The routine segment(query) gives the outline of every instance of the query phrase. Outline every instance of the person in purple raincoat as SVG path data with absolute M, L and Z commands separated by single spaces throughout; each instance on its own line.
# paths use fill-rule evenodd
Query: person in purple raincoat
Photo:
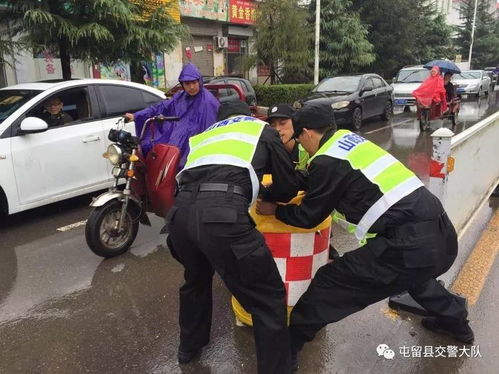
M 161 114 L 167 116 L 177 116 L 181 119 L 177 121 L 169 121 L 157 126 L 157 131 L 155 135 L 155 141 L 161 143 L 165 143 L 177 146 L 181 152 L 181 157 L 179 169 L 183 169 L 189 149 L 188 141 L 190 137 L 203 131 L 211 125 L 216 122 L 217 112 L 220 104 L 213 94 L 203 87 L 203 81 L 202 76 L 197 67 L 193 63 L 188 63 L 183 68 L 179 76 L 179 81 L 184 90 L 175 94 L 172 98 L 153 105 L 143 110 L 133 113 L 126 113 L 125 117 L 127 121 L 135 121 L 136 134 L 140 134 L 146 120 L 151 117 Z M 145 156 L 152 147 L 150 130 L 147 129 L 142 141 L 142 151 Z

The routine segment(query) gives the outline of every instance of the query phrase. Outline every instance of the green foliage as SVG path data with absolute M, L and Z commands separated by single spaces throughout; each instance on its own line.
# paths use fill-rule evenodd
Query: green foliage
M 362 24 L 358 13 L 351 9 L 352 4 L 350 0 L 323 0 L 321 3 L 321 23 L 320 46 L 320 77 L 322 78 L 340 73 L 350 73 L 360 71 L 365 67 L 374 61 L 373 45 L 368 41 L 367 36 L 368 32 L 366 27 Z M 313 0 L 310 4 L 311 17 L 309 19 L 311 24 L 315 25 L 315 14 L 316 2 Z
M 9 26 L 10 37 L 19 36 L 21 42 L 36 52 L 46 49 L 59 54 L 63 68 L 64 79 L 70 78 L 69 62 L 71 58 L 103 63 L 112 63 L 118 60 L 130 61 L 147 60 L 151 58 L 151 53 L 171 51 L 185 31 L 183 27 L 172 19 L 164 5 L 151 12 L 150 2 L 139 0 L 132 2 L 125 0 L 14 0 L 5 0 L 6 8 L 0 15 L 0 22 Z
M 445 19 L 436 9 L 434 4 L 425 0 L 377 0 L 374 5 L 371 0 L 352 0 L 353 8 L 359 12 L 361 21 L 369 28 L 368 40 L 373 44 L 376 57 L 375 61 L 371 64 L 369 70 L 378 73 L 386 78 L 391 78 L 403 65 L 422 64 L 434 59 L 452 57 L 450 37 L 452 31 L 445 23 Z
M 314 86 L 313 84 L 281 84 L 279 85 L 258 85 L 254 87 L 257 98 L 258 105 L 263 106 L 269 106 L 281 103 L 286 103 L 293 104 L 297 100 L 309 94 Z
M 488 11 L 488 1 L 480 0 L 478 2 L 473 46 L 472 53 L 471 64 L 472 68 L 482 68 L 488 66 L 494 66 L 499 63 L 499 19 L 494 18 Z M 469 2 L 462 2 L 461 9 L 463 16 L 463 24 L 457 28 L 457 34 L 456 43 L 459 47 L 459 51 L 465 59 L 469 54 L 472 26 L 474 11 L 474 1 Z
M 452 47 L 451 35 L 453 30 L 451 26 L 447 25 L 444 15 L 437 11 L 434 4 L 430 2 L 423 2 L 418 4 L 419 8 L 419 14 L 417 26 L 419 34 L 415 41 L 415 52 L 414 57 L 417 63 L 423 64 L 431 60 L 444 58 L 453 59 L 456 54 Z
M 267 0 L 259 4 L 256 23 L 257 29 L 257 34 L 254 47 L 256 56 L 249 62 L 253 64 L 264 64 L 270 67 L 271 73 L 271 82 L 284 81 L 293 81 L 295 75 L 307 76 L 310 72 L 308 64 L 311 58 L 310 41 L 313 33 L 306 21 L 307 14 L 306 10 L 298 6 L 298 0 Z
M 4 56 L 10 56 L 14 58 L 15 59 L 17 55 L 18 51 L 18 50 L 23 48 L 22 44 L 19 43 L 14 41 L 8 40 L 4 40 L 0 39 L 0 63 L 5 63 L 3 64 L 11 65 L 11 63 L 8 58 L 7 60 Z

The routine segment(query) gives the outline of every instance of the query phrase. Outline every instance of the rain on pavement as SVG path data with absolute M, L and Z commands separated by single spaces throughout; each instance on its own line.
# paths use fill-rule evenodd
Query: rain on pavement
M 86 246 L 83 225 L 67 226 L 85 220 L 89 213 L 90 195 L 6 217 L 0 223 L 0 373 L 256 373 L 256 360 L 251 328 L 236 326 L 230 304 L 230 295 L 217 276 L 214 280 L 214 309 L 211 341 L 197 363 L 179 366 L 176 359 L 178 340 L 178 289 L 182 282 L 182 268 L 170 255 L 165 243 L 165 236 L 159 234 L 163 221 L 151 215 L 152 228 L 141 226 L 135 243 L 130 252 L 113 259 L 105 260 L 94 255 Z M 400 355 L 401 347 L 460 345 L 451 339 L 435 335 L 422 329 L 419 324 L 420 317 L 404 313 L 398 314 L 391 312 L 383 301 L 322 330 L 313 342 L 307 345 L 301 353 L 299 373 L 490 373 L 496 370 L 499 353 L 493 327 L 499 324 L 496 291 L 499 284 L 499 270 L 496 266 L 490 275 L 478 303 L 471 310 L 470 319 L 482 357 L 434 358 L 405 358 Z M 389 151 L 405 163 L 417 169 L 431 152 L 430 132 L 421 134 L 415 114 L 397 112 L 391 123 L 368 121 L 359 132 Z M 487 98 L 463 100 L 458 124 L 453 130 L 456 134 L 499 109 L 499 94 L 497 90 Z M 498 205 L 498 199 L 491 198 L 489 205 L 482 208 L 477 225 L 461 244 L 461 249 L 473 246 L 485 224 L 494 213 Z M 342 252 L 353 248 L 353 244 L 334 228 L 336 247 Z M 396 352 L 392 361 L 377 355 L 376 346 L 386 344 Z M 443 280 L 451 282 L 465 258 L 463 254 Z M 434 121 L 432 131 L 440 126 L 451 127 L 450 121 Z M 429 176 L 419 173 L 423 180 Z

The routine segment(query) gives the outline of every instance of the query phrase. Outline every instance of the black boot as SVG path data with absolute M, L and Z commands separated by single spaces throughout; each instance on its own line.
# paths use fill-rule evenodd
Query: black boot
M 202 352 L 202 348 L 195 350 L 184 350 L 181 348 L 179 348 L 178 353 L 178 362 L 181 364 L 186 364 L 198 358 Z
M 424 317 L 421 322 L 424 327 L 429 330 L 439 333 L 445 334 L 452 337 L 457 340 L 466 344 L 472 344 L 474 340 L 474 335 L 473 331 L 469 325 L 468 320 L 463 321 L 458 323 L 454 322 L 451 323 L 437 317 Z

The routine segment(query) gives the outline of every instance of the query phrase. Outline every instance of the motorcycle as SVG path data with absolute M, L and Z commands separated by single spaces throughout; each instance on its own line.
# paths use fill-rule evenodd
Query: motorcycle
M 420 101 L 416 100 L 417 114 L 417 119 L 419 120 L 420 130 L 425 131 L 430 128 L 430 121 L 437 119 L 443 119 L 448 118 L 452 121 L 452 126 L 455 127 L 458 118 L 460 107 L 460 98 L 456 97 L 447 103 L 449 109 L 443 114 L 440 103 L 436 103 L 432 102 L 431 106 L 427 106 L 423 105 Z
M 123 128 L 124 118 L 120 118 L 116 124 L 117 126 L 109 131 L 108 138 L 111 142 L 103 156 L 113 165 L 112 174 L 114 178 L 114 184 L 108 191 L 93 199 L 90 205 L 93 209 L 90 214 L 85 227 L 85 236 L 87 244 L 92 251 L 99 256 L 107 258 L 118 256 L 128 250 L 136 238 L 140 223 L 145 225 L 152 226 L 146 212 L 152 212 L 161 217 L 165 217 L 169 209 L 173 205 L 176 186 L 175 177 L 180 159 L 180 151 L 176 146 L 158 143 L 154 144 L 154 124 L 178 120 L 178 117 L 164 116 L 160 115 L 147 119 L 139 136 L 134 136 Z M 152 136 L 151 141 L 153 146 L 145 158 L 140 146 L 141 141 L 150 126 Z

